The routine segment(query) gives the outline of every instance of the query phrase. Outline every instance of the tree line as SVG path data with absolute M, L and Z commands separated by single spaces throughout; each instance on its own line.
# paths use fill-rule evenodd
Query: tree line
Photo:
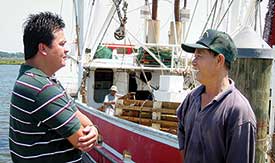
M 22 59 L 23 61 L 24 57 L 24 53 L 20 52 L 14 52 L 12 53 L 0 51 L 0 59 L 12 59 L 21 60 Z

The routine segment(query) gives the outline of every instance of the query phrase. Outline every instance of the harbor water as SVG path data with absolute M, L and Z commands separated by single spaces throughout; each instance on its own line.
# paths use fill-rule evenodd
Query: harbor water
M 10 163 L 12 162 L 10 158 L 9 149 L 8 137 L 9 125 L 9 108 L 11 93 L 14 83 L 18 74 L 18 71 L 20 66 L 18 65 L 0 65 L 0 125 L 0 163 Z

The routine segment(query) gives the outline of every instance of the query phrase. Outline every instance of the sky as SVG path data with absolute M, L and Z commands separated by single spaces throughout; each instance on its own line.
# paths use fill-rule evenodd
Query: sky
M 11 52 L 23 52 L 23 43 L 22 39 L 23 35 L 23 24 L 29 14 L 37 13 L 43 11 L 51 11 L 60 14 L 65 15 L 66 21 L 64 17 L 65 24 L 67 20 L 71 14 L 71 11 L 67 11 L 65 7 L 72 9 L 71 5 L 67 7 L 65 3 L 62 3 L 62 0 L 1 0 L 0 13 L 0 19 L 1 23 L 0 28 L 0 51 Z M 64 2 L 66 1 L 68 0 L 64 0 Z
M 0 51 L 11 52 L 23 52 L 23 43 L 22 39 L 23 35 L 23 27 L 22 25 L 28 16 L 29 14 L 36 13 L 43 11 L 51 11 L 55 13 L 61 14 L 67 26 L 65 29 L 65 35 L 71 38 L 73 27 L 68 27 L 74 19 L 73 15 L 73 11 L 72 0 L 1 0 L 0 13 L 0 19 L 1 23 L 0 28 Z M 269 0 L 264 0 L 261 2 L 266 4 Z M 164 12 L 159 12 L 159 14 L 166 13 Z M 262 16 L 266 15 L 264 11 Z M 67 41 L 69 42 L 74 39 L 72 39 Z

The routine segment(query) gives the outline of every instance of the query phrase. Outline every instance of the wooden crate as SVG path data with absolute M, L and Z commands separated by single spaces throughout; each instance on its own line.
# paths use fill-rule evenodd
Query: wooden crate
M 169 102 L 164 102 L 145 100 L 136 100 L 122 99 L 117 101 L 116 107 L 116 111 L 115 115 L 120 118 L 133 122 L 144 125 L 148 126 L 167 132 L 174 134 L 178 133 L 177 132 L 177 123 L 178 121 L 176 115 L 176 110 L 180 104 L 181 103 Z

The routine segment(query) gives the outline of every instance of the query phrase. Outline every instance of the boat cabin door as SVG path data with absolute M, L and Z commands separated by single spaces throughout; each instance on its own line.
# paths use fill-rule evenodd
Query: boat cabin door
M 96 69 L 94 72 L 94 87 L 93 96 L 92 94 L 93 100 L 92 99 L 91 104 L 93 107 L 97 107 L 101 105 L 104 101 L 105 95 L 106 95 L 111 91 L 109 90 L 113 83 L 113 80 L 114 74 L 112 69 Z

